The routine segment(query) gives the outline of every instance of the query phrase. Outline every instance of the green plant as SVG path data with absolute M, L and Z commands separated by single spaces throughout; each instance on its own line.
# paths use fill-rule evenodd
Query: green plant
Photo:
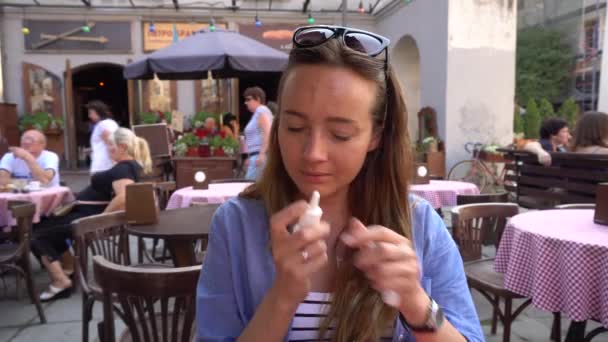
M 145 112 L 144 113 L 140 113 L 141 123 L 144 124 L 153 124 L 158 123 L 160 119 L 157 113 Z
M 26 113 L 21 116 L 19 120 L 18 127 L 20 131 L 24 131 L 28 129 L 34 129 L 42 131 L 48 129 L 50 124 L 55 120 L 51 114 L 47 112 L 39 112 L 34 114 L 30 114 Z
M 235 152 L 239 150 L 240 145 L 238 140 L 233 137 L 229 136 L 223 139 L 222 149 L 223 148 L 225 153 L 230 154 L 232 154 L 237 153 Z
M 166 122 L 166 123 L 170 125 L 172 122 L 172 112 L 165 112 L 164 114 L 164 118 Z
M 540 113 L 535 100 L 531 98 L 528 103 L 524 117 L 524 124 L 525 128 L 524 132 L 526 137 L 527 138 L 531 139 L 539 137 L 541 122 Z
M 210 147 L 217 148 L 221 148 L 223 144 L 223 139 L 218 134 L 211 139 L 209 143 Z
M 558 111 L 557 115 L 561 118 L 565 119 L 568 123 L 569 127 L 572 129 L 575 127 L 577 119 L 578 111 L 578 106 L 573 98 L 569 98 L 563 103 Z
M 176 142 L 176 144 L 183 144 L 189 148 L 192 147 L 198 147 L 200 144 L 199 138 L 195 135 L 192 133 L 186 133 L 180 137 Z
M 533 27 L 518 31 L 517 36 L 516 59 L 516 97 L 519 104 L 526 104 L 531 99 L 539 99 L 546 98 L 550 101 L 556 102 L 568 87 L 574 65 L 573 61 L 575 54 L 572 47 L 568 45 L 566 39 L 567 35 L 555 30 L 542 27 Z
M 520 114 L 519 108 L 517 105 L 515 110 L 514 117 L 514 133 L 522 133 L 525 131 L 524 120 L 523 116 L 524 115 Z
M 542 122 L 547 119 L 555 116 L 555 114 L 553 106 L 546 98 L 544 98 L 540 101 L 539 106 L 539 111 L 541 122 Z
M 182 156 L 186 155 L 188 148 L 188 146 L 184 143 L 180 143 L 182 142 L 174 144 L 173 151 L 175 152 L 176 156 Z

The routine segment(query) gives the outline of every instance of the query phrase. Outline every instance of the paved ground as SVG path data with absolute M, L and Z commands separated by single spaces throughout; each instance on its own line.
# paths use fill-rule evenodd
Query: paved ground
M 49 322 L 45 326 L 39 323 L 35 308 L 30 303 L 24 290 L 21 291 L 21 299 L 16 300 L 15 277 L 7 276 L 0 283 L 0 326 L 0 342 L 24 342 L 37 341 L 70 342 L 81 341 L 81 296 L 78 292 L 67 299 L 45 304 L 44 309 Z M 512 327 L 513 332 L 511 341 L 515 342 L 528 341 L 549 341 L 550 330 L 552 319 L 552 314 L 528 307 Z M 481 295 L 474 293 L 473 295 L 486 336 L 487 341 L 492 342 L 502 341 L 501 335 L 502 331 L 500 327 L 497 335 L 493 336 L 489 334 L 490 329 L 491 307 Z M 88 179 L 86 173 L 64 175 L 62 179 L 76 192 L 86 186 Z M 96 323 L 102 319 L 101 303 L 97 303 L 94 308 L 94 318 L 90 326 L 90 332 L 91 340 L 98 341 Z M 39 291 L 44 289 L 48 283 L 48 279 L 35 260 L 34 262 L 36 285 Z M 608 342 L 608 333 L 595 337 L 594 342 Z M 569 323 L 569 320 L 562 319 L 563 338 Z M 117 330 L 123 329 L 124 325 L 117 322 Z M 587 331 L 599 325 L 590 324 Z M 486 254 L 492 254 L 489 249 Z

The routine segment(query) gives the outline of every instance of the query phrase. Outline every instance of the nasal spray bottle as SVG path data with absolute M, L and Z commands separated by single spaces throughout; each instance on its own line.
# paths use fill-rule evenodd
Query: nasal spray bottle
M 313 191 L 308 207 L 304 214 L 300 217 L 297 224 L 293 228 L 293 233 L 297 232 L 301 228 L 313 225 L 319 224 L 323 213 L 322 209 L 319 207 L 320 195 L 318 191 Z

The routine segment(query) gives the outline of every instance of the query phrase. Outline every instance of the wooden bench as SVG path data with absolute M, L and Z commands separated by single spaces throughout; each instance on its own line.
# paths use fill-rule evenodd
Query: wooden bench
M 538 157 L 532 153 L 518 150 L 506 149 L 498 150 L 504 153 L 505 158 L 513 162 L 506 165 L 508 171 L 505 177 L 505 189 L 514 195 L 518 204 L 523 207 L 541 209 L 551 208 L 557 205 L 571 203 L 595 203 L 597 184 L 608 181 L 608 155 L 569 153 L 551 153 L 552 161 L 552 166 L 544 166 L 538 163 Z

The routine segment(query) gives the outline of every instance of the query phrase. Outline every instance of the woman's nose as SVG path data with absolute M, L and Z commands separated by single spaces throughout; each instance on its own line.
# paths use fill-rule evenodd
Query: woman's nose
M 305 151 L 304 155 L 308 160 L 313 162 L 318 161 L 323 161 L 327 159 L 327 144 L 323 136 L 320 132 L 313 132 L 309 136 L 308 141 L 305 147 Z

